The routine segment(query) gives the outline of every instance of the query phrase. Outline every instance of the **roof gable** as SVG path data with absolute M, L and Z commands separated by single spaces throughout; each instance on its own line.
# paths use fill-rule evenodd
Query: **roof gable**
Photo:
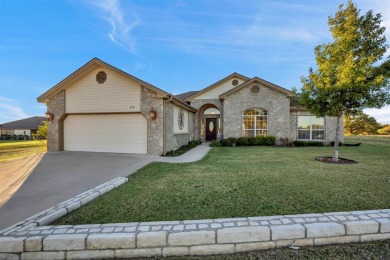
M 225 82 L 231 80 L 231 79 L 236 78 L 240 79 L 244 81 L 248 81 L 250 79 L 247 77 L 242 75 L 235 72 L 230 75 L 220 80 L 205 88 L 190 96 L 185 99 L 186 101 L 190 101 L 195 98 L 218 87 Z M 234 87 L 233 85 L 232 88 Z
M 291 91 L 279 86 L 262 79 L 257 77 L 255 77 L 243 83 L 228 91 L 224 93 L 219 96 L 220 99 L 224 99 L 231 94 L 236 92 L 256 82 L 262 85 L 274 90 L 282 93 L 290 97 L 295 96 L 295 93 Z
M 122 75 L 138 82 L 143 86 L 148 88 L 156 92 L 161 95 L 165 96 L 170 94 L 160 89 L 125 72 L 97 58 L 94 58 L 88 62 L 53 87 L 37 98 L 38 102 L 44 103 L 49 98 L 68 87 L 73 83 L 79 79 L 95 69 L 100 66 L 107 67 L 117 72 Z
M 88 62 L 67 77 L 63 80 L 54 86 L 37 98 L 37 101 L 43 103 L 47 103 L 50 98 L 65 89 L 72 85 L 72 84 L 98 67 L 106 67 L 126 77 L 136 81 L 142 86 L 147 88 L 155 92 L 171 101 L 176 103 L 189 111 L 196 112 L 197 110 L 183 101 L 177 98 L 172 94 L 164 91 L 142 80 L 119 69 L 97 58 L 94 58 Z

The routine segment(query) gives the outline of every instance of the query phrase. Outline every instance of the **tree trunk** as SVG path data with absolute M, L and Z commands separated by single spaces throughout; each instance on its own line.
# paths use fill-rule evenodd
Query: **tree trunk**
M 337 119 L 336 128 L 335 139 L 333 152 L 333 156 L 332 161 L 334 161 L 338 162 L 338 154 L 339 142 L 340 126 L 340 120 L 341 116 L 338 116 Z

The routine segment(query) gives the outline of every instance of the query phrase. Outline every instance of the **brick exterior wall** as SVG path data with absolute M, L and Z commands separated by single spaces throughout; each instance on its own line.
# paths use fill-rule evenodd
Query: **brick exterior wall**
M 253 95 L 249 92 L 252 85 L 249 86 L 229 95 L 223 102 L 223 138 L 234 137 L 242 137 L 243 118 L 242 116 L 244 111 L 251 108 L 259 108 L 267 110 L 268 116 L 268 135 L 274 135 L 278 144 L 280 138 L 284 138 L 290 136 L 290 101 L 286 95 L 266 87 L 262 86 L 259 95 Z
M 147 153 L 153 155 L 159 155 L 163 154 L 163 126 L 164 122 L 163 99 L 160 97 L 158 97 L 157 93 L 141 86 L 141 112 L 147 120 Z M 156 120 L 151 120 L 149 113 L 152 108 L 157 112 L 157 116 Z
M 63 150 L 63 122 L 65 114 L 65 91 L 62 91 L 50 99 L 47 105 L 47 110 L 54 115 L 54 120 L 48 122 L 48 141 L 47 143 L 48 151 L 59 151 Z

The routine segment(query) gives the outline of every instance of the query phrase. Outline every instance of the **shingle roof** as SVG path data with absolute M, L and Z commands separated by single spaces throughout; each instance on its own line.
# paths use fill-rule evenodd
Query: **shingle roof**
M 184 93 L 182 93 L 174 96 L 176 96 L 176 97 L 181 99 L 184 100 L 188 97 L 193 95 L 199 91 L 189 91 Z
M 15 121 L 5 123 L 1 124 L 0 125 L 2 125 L 1 129 L 38 129 L 38 127 L 43 123 L 41 122 L 46 120 L 46 118 L 45 117 L 35 116 L 33 117 L 32 117 Z

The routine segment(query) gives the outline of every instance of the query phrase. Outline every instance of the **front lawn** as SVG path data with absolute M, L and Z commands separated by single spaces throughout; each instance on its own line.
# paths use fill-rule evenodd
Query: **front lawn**
M 24 157 L 34 155 L 38 153 L 41 153 L 46 152 L 46 141 L 23 140 L 15 141 L 8 140 L 4 141 L 0 141 L 0 162 L 3 162 Z
M 129 182 L 108 193 L 83 207 L 58 220 L 53 224 L 82 224 L 196 219 L 240 217 L 342 211 L 390 208 L 390 137 L 373 137 L 357 138 L 353 137 L 346 140 L 347 143 L 362 142 L 361 147 L 340 147 L 340 157 L 356 160 L 359 164 L 351 165 L 339 165 L 322 163 L 314 160 L 315 156 L 332 155 L 332 147 L 297 147 L 293 148 L 277 147 L 234 147 L 214 148 L 199 162 L 182 164 L 152 163 L 129 176 Z

